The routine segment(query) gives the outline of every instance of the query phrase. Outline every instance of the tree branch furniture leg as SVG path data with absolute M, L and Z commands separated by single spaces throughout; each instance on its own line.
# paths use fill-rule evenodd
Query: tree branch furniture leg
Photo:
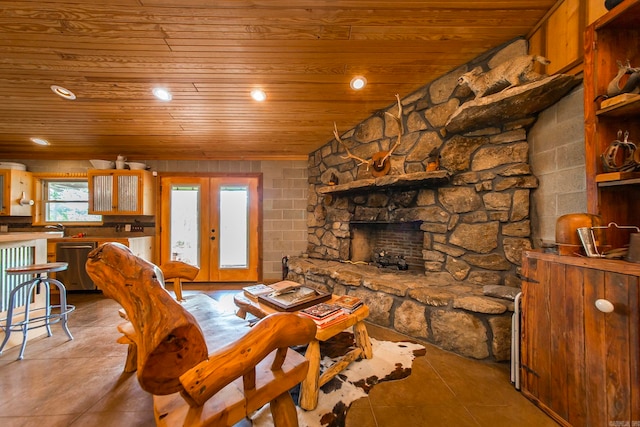
M 309 363 L 309 369 L 305 378 L 301 384 L 299 406 L 304 409 L 309 410 L 316 409 L 318 402 L 319 388 L 348 366 L 352 362 L 360 358 L 372 359 L 373 355 L 370 339 L 364 321 L 369 314 L 369 308 L 365 304 L 343 320 L 324 328 L 318 328 L 313 340 L 309 342 L 305 356 Z M 344 356 L 320 375 L 320 353 L 319 342 L 328 340 L 348 328 L 353 326 L 356 347 Z M 249 313 L 259 318 L 263 318 L 278 311 L 244 295 L 244 293 L 240 293 L 234 296 L 234 302 L 239 309 L 236 314 L 244 317 L 245 313 Z M 326 302 L 331 303 L 331 300 Z
M 86 269 L 92 279 L 105 295 L 118 301 L 124 309 L 129 321 L 118 328 L 126 338 L 134 343 L 137 350 L 136 365 L 137 378 L 142 388 L 154 395 L 154 412 L 157 426 L 232 426 L 269 402 L 276 427 L 298 426 L 295 408 L 289 390 L 306 378 L 308 363 L 305 358 L 288 347 L 306 344 L 314 338 L 317 325 L 312 321 L 290 313 L 278 313 L 266 317 L 250 328 L 247 322 L 219 308 L 216 301 L 202 294 L 188 296 L 183 304 L 178 303 L 164 288 L 157 278 L 156 266 L 132 254 L 125 246 L 115 243 L 106 243 L 93 251 L 87 260 Z

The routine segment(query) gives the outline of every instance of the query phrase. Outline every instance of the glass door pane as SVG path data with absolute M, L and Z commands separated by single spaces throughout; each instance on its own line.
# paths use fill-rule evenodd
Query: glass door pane
M 200 253 L 201 249 L 200 244 L 200 196 L 201 190 L 199 185 L 172 185 L 171 190 L 170 207 L 170 259 L 185 262 L 200 267 Z
M 220 191 L 219 209 L 220 213 L 219 269 L 248 268 L 249 239 L 248 228 L 249 223 L 248 210 L 249 190 L 247 186 L 221 186 Z

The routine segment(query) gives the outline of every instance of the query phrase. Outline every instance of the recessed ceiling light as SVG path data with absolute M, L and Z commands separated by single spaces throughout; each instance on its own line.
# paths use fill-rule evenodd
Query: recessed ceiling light
M 59 96 L 66 99 L 70 100 L 74 100 L 76 99 L 76 95 L 71 91 L 61 86 L 57 85 L 51 85 L 50 87 L 53 92 Z
M 162 101 L 171 101 L 172 99 L 172 95 L 167 89 L 157 87 L 159 88 L 154 88 L 152 92 L 155 97 Z
M 366 86 L 367 82 L 366 78 L 362 76 L 357 76 L 352 79 L 350 83 L 350 87 L 355 90 L 360 90 L 362 89 Z
M 46 140 L 42 138 L 34 137 L 33 137 L 29 139 L 31 140 L 31 141 L 39 145 L 41 145 L 46 146 L 51 144 Z
M 251 97 L 256 101 L 261 102 L 266 100 L 266 93 L 262 90 L 258 89 L 254 89 L 256 90 L 251 91 Z

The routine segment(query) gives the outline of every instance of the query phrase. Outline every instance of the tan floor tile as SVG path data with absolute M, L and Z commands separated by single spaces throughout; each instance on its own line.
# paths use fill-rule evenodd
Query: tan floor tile
M 480 406 L 470 405 L 466 408 L 478 422 L 483 426 L 508 427 L 516 426 L 521 427 L 556 427 L 559 425 L 533 404 L 529 405 L 505 406 Z
M 140 388 L 135 375 L 122 373 L 127 347 L 116 343 L 119 335 L 115 327 L 123 321 L 117 314 L 118 304 L 99 295 L 71 294 L 69 300 L 78 307 L 71 315 L 69 327 L 76 339 L 70 342 L 58 324 L 53 327 L 53 337 L 38 338 L 28 343 L 24 360 L 16 361 L 18 348 L 7 350 L 0 358 L 0 396 L 6 397 L 0 401 L 0 425 L 9 427 L 90 426 L 153 426 L 152 398 Z M 401 380 L 380 383 L 373 388 L 370 395 L 353 403 L 347 415 L 347 427 L 464 426 L 508 427 L 553 426 L 554 422 L 512 387 L 509 381 L 509 372 L 507 364 L 489 364 L 468 359 L 426 344 L 426 355 L 415 358 L 410 376 Z M 373 325 L 367 325 L 371 336 L 378 339 L 401 341 L 408 338 L 391 330 Z M 217 295 L 218 299 L 225 300 L 224 295 Z
M 92 412 L 144 412 L 153 413 L 153 399 L 151 395 L 142 390 L 137 380 L 135 373 L 121 373 L 117 382 L 113 383 L 113 387 L 87 411 Z
M 378 427 L 372 410 L 371 404 L 368 398 L 364 397 L 352 403 L 347 414 L 345 425 L 345 427 Z
M 82 415 L 69 426 L 74 427 L 95 426 L 106 427 L 150 427 L 155 425 L 155 422 L 153 412 L 146 411 L 126 412 L 116 412 L 111 411 L 107 412 L 90 412 Z
M 478 427 L 479 425 L 463 406 L 454 404 L 452 405 L 436 405 L 432 406 L 428 405 L 412 407 L 394 407 L 374 406 L 373 409 L 379 427 L 406 427 L 411 426 L 448 427 L 452 426 L 459 427 Z
M 78 359 L 79 363 L 69 363 L 65 361 L 39 360 L 28 361 L 23 360 L 22 369 L 11 372 L 3 372 L 3 384 L 6 378 L 6 384 L 10 391 L 2 394 L 11 397 L 0 402 L 0 414 L 14 416 L 35 415 L 39 416 L 44 415 L 81 414 L 91 407 L 108 392 L 113 389 L 122 369 L 113 358 L 94 358 L 92 359 Z
M 455 403 L 457 398 L 423 357 L 419 357 L 414 360 L 411 375 L 404 379 L 379 383 L 372 389 L 369 395 L 372 405 L 377 406 L 417 406 L 425 404 L 432 405 L 439 405 Z
M 77 416 L 78 415 L 61 415 L 57 416 L 53 415 L 41 416 L 8 417 L 0 416 L 0 424 L 4 427 L 69 427 Z
M 469 404 L 487 405 L 508 404 L 511 399 L 521 397 L 510 382 L 510 373 L 509 366 L 493 363 L 488 363 L 466 359 L 456 355 L 436 353 L 427 354 L 427 359 L 436 372 L 462 402 Z

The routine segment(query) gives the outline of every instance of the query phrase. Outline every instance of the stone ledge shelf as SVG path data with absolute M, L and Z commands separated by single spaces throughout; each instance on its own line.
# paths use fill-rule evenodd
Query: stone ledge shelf
M 442 273 L 420 274 L 381 269 L 373 266 L 299 257 L 291 257 L 288 264 L 289 268 L 288 279 L 315 288 L 341 295 L 346 294 L 362 298 L 371 307 L 368 321 L 384 327 L 390 327 L 403 334 L 432 343 L 442 348 L 470 358 L 497 361 L 510 360 L 511 344 L 511 319 L 513 312 L 513 300 L 519 289 L 506 286 L 482 286 L 477 284 L 454 281 Z
M 343 184 L 321 187 L 316 191 L 321 194 L 329 194 L 352 193 L 370 190 L 381 190 L 387 188 L 412 187 L 430 187 L 439 186 L 448 183 L 450 179 L 450 173 L 445 170 L 437 170 L 439 171 L 418 172 L 400 175 L 389 175 L 376 178 L 362 179 Z

